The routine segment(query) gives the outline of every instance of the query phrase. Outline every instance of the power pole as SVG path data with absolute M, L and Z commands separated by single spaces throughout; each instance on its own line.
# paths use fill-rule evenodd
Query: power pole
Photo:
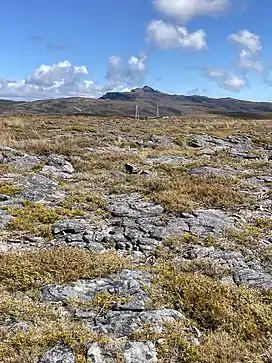
M 135 115 L 135 119 L 140 119 L 139 108 L 139 107 L 140 106 L 136 105 Z
M 157 115 L 158 119 L 160 116 L 159 103 L 159 101 L 157 101 Z

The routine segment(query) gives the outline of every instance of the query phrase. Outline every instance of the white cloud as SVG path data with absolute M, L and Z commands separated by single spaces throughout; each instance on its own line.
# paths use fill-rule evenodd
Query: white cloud
M 108 64 L 107 77 L 106 77 L 109 83 L 109 87 L 119 87 L 124 88 L 134 86 L 138 86 L 142 84 L 146 75 L 147 67 L 146 63 L 147 59 L 146 55 L 142 54 L 136 56 L 131 56 L 125 61 L 121 58 L 117 56 L 110 57 Z
M 225 11 L 230 4 L 230 0 L 153 0 L 156 9 L 160 11 L 168 16 L 172 17 L 181 22 L 185 23 L 193 18 L 197 16 L 206 15 L 211 15 L 220 13 Z
M 252 55 L 250 51 L 246 50 L 241 50 L 239 54 L 239 60 L 240 58 L 239 65 L 240 67 L 246 69 L 256 70 L 258 72 L 263 72 L 264 68 L 261 62 L 262 61 L 252 59 Z
M 240 46 L 247 48 L 252 54 L 256 54 L 262 50 L 262 46 L 259 35 L 252 33 L 248 30 L 244 29 L 244 30 L 239 31 L 230 35 L 229 38 L 231 40 L 238 44 Z
M 176 48 L 181 49 L 200 50 L 206 47 L 206 36 L 205 31 L 201 29 L 191 33 L 184 27 L 176 26 L 172 24 L 163 22 L 162 20 L 154 20 L 149 23 L 147 29 L 148 39 L 152 41 L 160 47 L 160 48 L 165 49 Z
M 247 83 L 245 79 L 237 76 L 233 74 L 230 72 L 219 69 L 213 68 L 211 68 L 204 71 L 209 78 L 217 80 L 219 87 L 230 90 L 230 91 L 234 92 L 238 92 L 244 88 L 246 87 Z
M 55 84 L 59 82 L 62 84 L 68 84 L 72 85 L 79 81 L 83 75 L 88 75 L 88 71 L 86 66 L 74 66 L 68 61 L 64 61 L 56 64 L 48 65 L 42 65 L 34 71 L 32 75 L 28 76 L 25 81 L 26 84 L 41 86 L 51 87 L 55 85 Z
M 88 70 L 86 66 L 74 66 L 68 61 L 63 61 L 52 65 L 45 64 L 36 69 L 31 75 L 22 80 L 14 80 L 0 79 L 0 98 L 27 99 L 31 100 L 38 99 L 64 97 L 99 97 L 107 91 L 123 91 L 127 89 L 127 86 L 133 87 L 138 85 L 141 79 L 143 80 L 146 70 L 146 56 L 131 56 L 128 60 L 124 69 L 121 65 L 123 61 L 120 57 L 111 57 L 109 61 L 109 65 L 107 77 L 109 81 L 105 84 L 99 84 L 88 78 Z
M 263 72 L 264 68 L 260 60 L 257 59 L 262 49 L 261 39 L 259 35 L 252 33 L 248 30 L 245 29 L 232 34 L 227 38 L 235 43 L 242 49 L 239 53 L 239 67 L 244 69 L 253 70 L 259 72 Z

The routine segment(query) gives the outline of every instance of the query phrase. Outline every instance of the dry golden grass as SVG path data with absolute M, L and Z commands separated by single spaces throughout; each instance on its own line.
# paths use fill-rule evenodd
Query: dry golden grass
M 246 196 L 239 190 L 239 186 L 236 179 L 230 178 L 211 176 L 195 176 L 186 174 L 182 168 L 168 167 L 164 167 L 164 173 L 161 173 L 157 178 L 151 179 L 148 183 L 148 194 L 158 203 L 164 205 L 167 210 L 177 212 L 184 212 L 198 207 L 213 208 L 231 208 L 245 203 L 247 200 Z
M 35 115 L 29 116 L 0 117 L 0 145 L 6 145 L 33 155 L 64 154 L 76 169 L 72 179 L 59 183 L 59 188 L 67 192 L 67 197 L 58 205 L 51 209 L 39 204 L 26 203 L 21 208 L 11 211 L 15 217 L 9 226 L 13 233 L 40 235 L 50 237 L 50 225 L 60 218 L 73 216 L 76 211 L 90 213 L 95 212 L 103 218 L 106 205 L 104 196 L 111 193 L 130 192 L 137 191 L 163 205 L 170 212 L 178 213 L 200 207 L 211 208 L 233 209 L 251 202 L 240 179 L 205 176 L 191 176 L 186 173 L 188 168 L 200 166 L 243 166 L 255 175 L 268 169 L 269 163 L 256 161 L 241 162 L 224 152 L 217 152 L 208 160 L 200 160 L 200 150 L 188 147 L 189 134 L 207 134 L 221 137 L 231 135 L 246 135 L 252 138 L 255 149 L 271 144 L 271 120 L 246 120 L 215 116 L 188 116 L 141 120 L 119 117 L 103 117 Z M 181 267 L 164 263 L 166 253 L 170 262 L 181 245 L 193 243 L 215 246 L 219 242 L 212 238 L 201 241 L 188 234 L 168 241 L 157 254 L 158 265 L 152 271 L 158 274 L 150 290 L 156 307 L 176 308 L 191 319 L 189 323 L 198 327 L 203 332 L 203 340 L 199 347 L 192 347 L 185 339 L 185 332 L 188 326 L 184 323 L 166 327 L 159 335 L 146 329 L 138 338 L 142 340 L 153 340 L 156 344 L 160 363 L 267 363 L 271 344 L 272 318 L 271 295 L 231 286 L 224 286 L 217 280 L 229 273 L 227 269 L 219 269 L 211 263 L 191 261 Z M 97 254 L 74 248 L 63 247 L 17 252 L 1 253 L 0 258 L 0 323 L 12 317 L 17 321 L 26 321 L 30 327 L 28 331 L 0 328 L 0 361 L 7 363 L 28 363 L 37 361 L 38 357 L 50 347 L 59 342 L 67 343 L 76 353 L 77 363 L 86 363 L 85 354 L 87 348 L 92 341 L 106 342 L 106 338 L 90 333 L 84 323 L 78 323 L 57 304 L 39 302 L 41 287 L 50 283 L 57 284 L 108 275 L 130 266 L 129 262 L 112 252 Z M 247 248 L 272 226 L 261 220 L 252 228 L 247 228 L 244 232 L 228 235 L 229 242 Z M 192 163 L 182 167 L 145 165 L 146 157 L 157 157 L 165 155 L 180 155 L 193 159 Z M 99 293 L 92 305 L 86 307 L 82 301 L 74 302 L 75 306 L 106 311 L 117 296 Z M 136 164 L 138 168 L 148 169 L 153 173 L 152 177 L 125 174 L 124 163 Z M 89 149 L 113 146 L 124 148 L 132 147 L 138 150 L 136 154 L 125 152 L 94 152 Z M 166 136 L 174 142 L 167 145 L 149 145 L 148 141 L 151 135 Z M 264 248 L 260 253 L 260 258 L 266 267 L 271 264 L 271 248 Z M 1 183 L 0 192 L 12 196 L 17 194 L 16 186 Z M 18 172 L 8 165 L 0 165 L 0 173 Z
M 38 153 L 54 151 L 70 155 L 72 150 L 85 146 L 106 146 L 109 141 L 117 140 L 120 136 L 138 136 L 141 138 L 146 138 L 151 135 L 163 135 L 172 136 L 179 146 L 184 147 L 184 135 L 191 133 L 206 133 L 218 136 L 237 135 L 247 135 L 253 138 L 257 146 L 258 145 L 269 142 L 271 138 L 271 120 L 240 120 L 224 117 L 206 116 L 200 117 L 192 116 L 172 117 L 168 119 L 158 119 L 133 121 L 129 118 L 115 117 L 109 118 L 78 116 L 64 117 L 66 116 L 40 116 L 35 115 L 29 116 L 0 117 L 0 145 L 5 145 L 22 149 L 30 153 Z
M 0 257 L 0 285 L 9 291 L 24 291 L 34 289 L 38 289 L 42 286 L 49 283 L 61 283 L 83 279 L 92 278 L 101 276 L 118 271 L 128 265 L 128 262 L 113 252 L 107 252 L 99 254 L 91 253 L 86 250 L 68 247 L 61 247 L 59 248 L 52 248 L 19 252 L 2 253 Z
M 186 317 L 190 319 L 190 323 L 199 328 L 203 334 L 201 344 L 195 347 L 185 342 L 184 325 L 168 327 L 162 334 L 157 334 L 148 328 L 142 335 L 143 340 L 152 340 L 157 342 L 160 356 L 160 362 L 209 363 L 239 363 L 252 362 L 265 363 L 270 355 L 269 351 L 272 340 L 272 305 L 271 292 L 256 292 L 241 287 L 224 285 L 209 277 L 202 275 L 200 270 L 194 273 L 181 271 L 180 267 L 167 263 L 157 264 L 155 270 L 158 274 L 149 290 L 153 299 L 153 306 L 160 308 L 165 307 L 180 310 Z M 162 346 L 158 342 L 163 338 Z

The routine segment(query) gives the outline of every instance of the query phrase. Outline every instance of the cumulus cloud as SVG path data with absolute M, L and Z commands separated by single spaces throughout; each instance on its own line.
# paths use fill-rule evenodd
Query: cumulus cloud
M 120 87 L 122 88 L 143 85 L 142 84 L 144 81 L 147 71 L 147 67 L 146 63 L 147 59 L 146 55 L 142 54 L 136 56 L 132 56 L 125 60 L 118 56 L 114 56 L 110 57 L 108 64 L 107 76 L 106 77 L 109 84 L 107 85 L 110 87 L 115 87 L 113 88 Z
M 79 66 L 71 64 L 68 60 L 49 65 L 45 64 L 40 66 L 31 74 L 23 80 L 14 80 L 0 79 L 0 97 L 4 98 L 23 99 L 36 99 L 66 97 L 98 97 L 107 91 L 122 91 L 127 90 L 128 85 L 132 87 L 137 86 L 144 76 L 146 71 L 146 56 L 133 56 L 128 59 L 124 68 L 122 59 L 118 57 L 111 57 L 109 61 L 109 66 L 107 76 L 108 82 L 104 84 L 99 84 L 88 78 L 88 70 L 86 66 Z
M 174 18 L 180 22 L 185 23 L 197 16 L 218 14 L 223 12 L 227 9 L 230 4 L 230 0 L 153 0 L 156 9 L 170 17 Z
M 247 83 L 246 79 L 237 76 L 230 72 L 219 69 L 214 68 L 210 68 L 205 70 L 205 74 L 210 78 L 216 80 L 220 88 L 226 89 L 233 92 L 238 92 L 242 90 L 242 89 L 246 87 Z
M 233 41 L 239 45 L 244 47 L 248 49 L 251 53 L 255 54 L 261 51 L 262 49 L 260 38 L 261 37 L 256 34 L 252 33 L 248 30 L 244 29 L 244 30 L 239 31 L 236 33 L 230 34 L 229 39 Z
M 260 51 L 261 53 L 262 47 L 261 40 L 259 35 L 252 33 L 248 30 L 245 29 L 232 34 L 228 38 L 235 43 L 242 49 L 239 53 L 239 67 L 250 70 L 254 70 L 258 72 L 263 72 L 264 68 L 261 62 L 258 58 Z
M 190 33 L 185 27 L 177 26 L 165 22 L 161 20 L 154 20 L 149 23 L 147 29 L 148 39 L 163 49 L 170 49 L 172 48 L 192 50 L 200 50 L 206 48 L 206 35 L 204 30 L 199 30 Z
M 80 81 L 82 76 L 88 75 L 88 69 L 84 66 L 74 66 L 68 61 L 64 61 L 56 64 L 48 65 L 42 65 L 37 69 L 31 75 L 26 78 L 25 83 L 27 84 L 39 86 L 52 87 L 61 84 L 69 85 L 73 85 Z
M 263 72 L 264 68 L 260 60 L 253 59 L 252 53 L 250 51 L 246 50 L 241 50 L 239 54 L 239 65 L 241 68 L 255 70 L 260 73 Z

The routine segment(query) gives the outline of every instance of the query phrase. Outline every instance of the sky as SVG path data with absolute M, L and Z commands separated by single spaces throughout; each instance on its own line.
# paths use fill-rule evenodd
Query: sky
M 260 101 L 272 101 L 272 95 L 272 29 L 271 22 L 272 4 L 271 0 L 66 0 L 48 0 L 44 1 L 30 0 L 2 0 L 0 7 L 0 98 L 28 100 L 63 97 L 99 97 L 109 91 L 125 91 L 137 87 L 148 85 L 163 92 L 188 95 L 195 94 L 211 97 L 229 97 Z

